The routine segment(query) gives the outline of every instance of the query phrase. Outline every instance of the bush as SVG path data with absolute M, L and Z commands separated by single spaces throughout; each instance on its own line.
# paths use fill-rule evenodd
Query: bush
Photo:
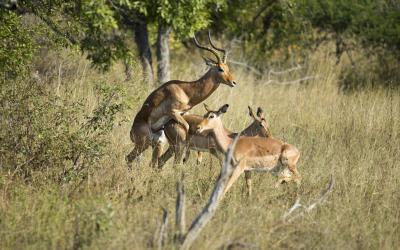
M 117 114 L 125 107 L 121 100 L 122 90 L 116 87 L 108 87 L 101 83 L 95 87 L 98 97 L 96 104 L 90 113 L 84 111 L 84 100 L 73 101 L 68 93 L 62 98 L 51 92 L 46 90 L 46 87 L 36 82 L 19 80 L 14 82 L 6 81 L 1 82 L 0 103 L 0 136 L 1 168 L 26 178 L 30 177 L 33 171 L 46 171 L 48 176 L 62 180 L 67 181 L 75 177 L 87 174 L 86 167 L 99 160 L 105 153 L 105 147 L 108 141 L 108 135 L 116 123 Z

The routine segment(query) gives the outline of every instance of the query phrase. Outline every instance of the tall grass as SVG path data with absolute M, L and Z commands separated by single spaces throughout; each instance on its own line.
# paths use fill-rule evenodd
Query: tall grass
M 303 84 L 286 86 L 266 85 L 266 79 L 258 79 L 237 67 L 231 66 L 231 70 L 235 72 L 238 84 L 234 89 L 223 85 L 205 102 L 213 108 L 229 102 L 230 107 L 223 119 L 228 128 L 238 131 L 251 121 L 247 111 L 247 105 L 264 107 L 274 136 L 297 146 L 301 152 L 298 168 L 303 177 L 301 186 L 287 185 L 275 188 L 275 178 L 267 174 L 254 174 L 253 196 L 246 199 L 243 177 L 233 186 L 215 216 L 195 243 L 194 249 L 220 249 L 235 241 L 250 243 L 262 249 L 397 249 L 400 242 L 400 193 L 400 165 L 397 159 L 400 151 L 400 94 L 386 89 L 365 89 L 358 92 L 343 94 L 338 91 L 339 74 L 343 65 L 335 65 L 335 59 L 323 51 L 319 51 L 311 58 L 306 69 L 307 74 L 319 76 Z M 97 98 L 93 88 L 94 82 L 103 81 L 110 85 L 119 85 L 127 91 L 126 100 L 131 108 L 120 115 L 124 121 L 112 131 L 106 154 L 85 179 L 59 184 L 47 178 L 46 173 L 36 172 L 31 181 L 20 179 L 5 170 L 0 173 L 0 249 L 42 248 L 61 249 L 91 248 L 98 249 L 144 249 L 154 247 L 155 233 L 161 220 L 161 207 L 174 211 L 176 194 L 175 189 L 177 181 L 183 172 L 187 198 L 187 218 L 190 222 L 205 204 L 211 192 L 220 169 L 219 161 L 208 155 L 200 166 L 191 158 L 187 164 L 173 167 L 170 161 L 161 172 L 148 167 L 151 153 L 146 152 L 139 163 L 129 172 L 123 158 L 132 148 L 129 132 L 133 117 L 151 89 L 142 82 L 138 68 L 133 81 L 123 82 L 123 69 L 117 65 L 110 73 L 101 74 L 91 69 L 88 62 L 76 56 L 63 56 L 57 63 L 49 87 L 62 96 L 73 90 L 72 98 L 85 98 L 85 110 L 91 110 Z M 326 203 L 315 210 L 291 222 L 283 223 L 280 218 L 299 196 L 305 203 L 317 196 L 324 189 L 331 174 L 335 177 L 336 183 L 334 191 Z M 200 61 L 181 63 L 185 59 L 180 58 L 173 61 L 175 78 L 191 80 L 205 72 L 199 69 Z M 169 225 L 169 248 L 172 248 L 173 219 Z M 199 105 L 191 113 L 203 114 L 203 107 Z M 61 74 L 68 67 L 70 74 Z

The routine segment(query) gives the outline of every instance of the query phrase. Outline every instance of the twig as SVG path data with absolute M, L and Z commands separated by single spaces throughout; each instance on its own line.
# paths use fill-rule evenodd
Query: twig
M 168 212 L 164 207 L 163 209 L 163 217 L 162 222 L 160 226 L 159 235 L 157 245 L 157 249 L 159 250 L 163 249 L 163 247 L 165 244 L 165 240 L 167 237 L 167 233 L 166 229 L 168 222 Z
M 319 76 L 307 76 L 302 78 L 290 81 L 283 81 L 281 82 L 277 80 L 269 80 L 264 84 L 267 85 L 271 84 L 280 85 L 289 85 L 298 84 L 304 81 L 312 79 L 319 78 Z
M 233 171 L 236 166 L 232 166 L 232 157 L 234 148 L 239 137 L 239 135 L 237 135 L 232 143 L 229 147 L 227 152 L 221 172 L 213 192 L 207 204 L 202 211 L 193 222 L 184 238 L 181 249 L 188 249 L 199 235 L 205 226 L 210 220 L 214 215 L 221 199 L 223 195 L 226 185 Z
M 229 242 L 223 246 L 223 249 L 228 249 L 226 250 L 242 248 L 243 249 L 256 249 L 260 248 L 258 246 L 254 244 L 248 243 L 237 241 L 233 241 Z
M 295 65 L 297 66 L 284 70 L 280 71 L 276 71 L 272 70 L 272 69 L 268 71 L 268 77 L 270 78 L 271 75 L 281 75 L 295 71 L 302 69 L 302 66 L 298 65 Z
M 305 206 L 300 203 L 300 198 L 297 198 L 295 202 L 291 208 L 282 216 L 283 221 L 290 221 L 298 217 L 302 216 L 306 212 L 308 213 L 316 207 L 321 204 L 327 199 L 328 195 L 332 192 L 334 184 L 334 179 L 332 175 L 331 174 L 329 182 L 328 187 L 325 191 L 321 193 L 320 197 L 314 200 L 315 201 L 309 204 L 311 205 Z M 300 208 L 304 209 L 295 215 L 293 215 L 294 212 Z
M 185 233 L 185 206 L 185 194 L 184 187 L 181 181 L 177 185 L 177 193 L 178 193 L 176 205 L 176 226 L 178 230 L 178 235 L 177 233 L 176 240 L 179 242 L 181 242 Z
M 247 64 L 246 63 L 232 60 L 228 60 L 228 62 L 235 65 L 242 66 L 248 69 L 255 74 L 259 76 L 263 75 L 262 74 L 261 71 L 258 70 L 254 67 Z

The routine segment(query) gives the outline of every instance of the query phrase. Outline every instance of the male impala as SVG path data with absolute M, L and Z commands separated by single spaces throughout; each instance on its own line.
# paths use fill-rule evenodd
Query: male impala
M 243 172 L 244 172 L 249 195 L 251 195 L 251 175 L 250 171 L 267 171 L 278 176 L 278 184 L 293 181 L 299 184 L 301 179 L 300 175 L 297 170 L 296 164 L 300 156 L 298 149 L 294 146 L 283 142 L 270 136 L 266 138 L 256 137 L 243 137 L 238 138 L 233 154 L 233 158 L 234 162 L 238 163 L 230 178 L 224 191 L 224 195 Z M 210 131 L 221 151 L 226 152 L 233 139 L 225 131 L 220 116 L 227 111 L 228 106 L 224 105 L 216 112 L 207 112 L 202 121 L 197 128 L 197 133 L 208 132 Z
M 185 81 L 173 80 L 163 84 L 149 95 L 134 120 L 130 134 L 131 139 L 135 144 L 135 148 L 128 154 L 126 158 L 129 168 L 132 161 L 151 145 L 156 146 L 156 150 L 153 152 L 152 165 L 156 164 L 157 159 L 161 153 L 161 145 L 159 142 L 163 127 L 168 121 L 173 120 L 180 124 L 188 131 L 189 129 L 189 123 L 181 116 L 187 111 L 207 98 L 218 88 L 221 83 L 234 87 L 236 84 L 226 62 L 226 50 L 218 48 L 213 44 L 209 32 L 208 37 L 211 48 L 200 45 L 194 36 L 194 42 L 198 48 L 211 52 L 217 60 L 203 57 L 206 63 L 210 68 L 199 80 L 193 81 Z M 223 52 L 222 60 L 217 51 Z
M 197 163 L 201 163 L 201 152 L 209 152 L 218 158 L 222 163 L 222 156 L 220 151 L 213 137 L 209 133 L 205 134 L 198 134 L 196 131 L 197 127 L 203 119 L 203 117 L 198 115 L 184 115 L 183 118 L 189 123 L 189 132 L 187 133 L 181 125 L 173 121 L 170 122 L 165 125 L 164 131 L 170 145 L 167 151 L 160 158 L 158 163 L 160 168 L 166 163 L 166 161 L 172 157 L 173 153 L 175 153 L 175 163 L 179 163 L 185 148 L 186 150 L 186 154 L 184 160 L 185 162 L 188 158 L 191 150 L 196 150 L 198 153 Z M 264 113 L 259 106 L 257 110 L 257 116 L 249 105 L 249 115 L 253 118 L 253 122 L 239 134 L 242 136 L 254 136 L 267 137 L 270 135 L 269 126 L 264 117 Z M 234 138 L 237 134 L 223 127 L 225 133 L 229 135 L 229 137 Z M 208 112 L 218 112 L 210 110 L 206 104 L 203 105 Z

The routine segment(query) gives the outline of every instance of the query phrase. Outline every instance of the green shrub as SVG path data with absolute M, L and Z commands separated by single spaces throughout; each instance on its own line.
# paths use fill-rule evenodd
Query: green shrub
M 45 86 L 33 81 L 21 81 L 5 81 L 1 82 L 0 103 L 0 136 L 1 168 L 22 176 L 26 178 L 31 176 L 32 171 L 46 171 L 49 176 L 60 178 L 65 181 L 80 175 L 87 174 L 87 167 L 97 161 L 105 154 L 104 150 L 109 132 L 113 129 L 116 122 L 118 112 L 123 109 L 124 105 L 121 100 L 122 90 L 116 87 L 108 87 L 103 84 L 96 85 L 95 89 L 98 97 L 90 113 L 85 112 L 84 100 L 72 101 L 71 94 L 67 92 L 62 99 L 51 91 L 47 91 Z

